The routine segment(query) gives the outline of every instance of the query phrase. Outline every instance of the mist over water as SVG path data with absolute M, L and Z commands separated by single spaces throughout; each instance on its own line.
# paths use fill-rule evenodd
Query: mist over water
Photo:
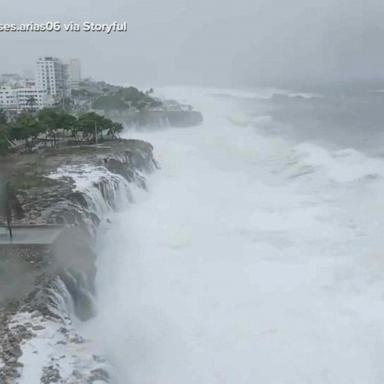
M 113 218 L 111 226 L 99 241 L 98 290 L 99 314 L 89 325 L 88 332 L 96 339 L 116 368 L 119 383 L 189 384 L 196 383 L 266 384 L 289 383 L 343 384 L 382 383 L 384 379 L 384 301 L 383 216 L 384 161 L 348 147 L 331 150 L 310 141 L 300 142 L 297 138 L 272 134 L 278 125 L 257 106 L 256 100 L 270 97 L 266 91 L 250 93 L 202 89 L 175 88 L 164 91 L 167 96 L 180 100 L 186 99 L 203 112 L 206 121 L 201 127 L 138 133 L 126 132 L 127 136 L 149 140 L 162 169 L 149 177 L 149 192 L 134 191 L 135 203 L 123 207 Z M 240 99 L 255 99 L 255 113 L 250 113 L 249 102 L 243 107 Z

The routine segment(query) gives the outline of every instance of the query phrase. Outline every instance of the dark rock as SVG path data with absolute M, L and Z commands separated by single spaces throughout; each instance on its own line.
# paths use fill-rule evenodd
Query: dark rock
M 96 369 L 91 371 L 91 375 L 89 379 L 88 378 L 88 383 L 91 384 L 95 382 L 96 381 L 101 381 L 108 382 L 110 379 L 110 377 L 107 371 L 103 369 Z
M 17 297 L 0 303 L 0 359 L 6 364 L 0 370 L 0 384 L 13 384 L 20 375 L 20 366 L 19 359 L 22 353 L 21 346 L 23 342 L 37 336 L 33 331 L 37 332 L 46 328 L 42 325 L 36 325 L 27 320 L 24 324 L 8 324 L 13 315 L 19 312 L 29 313 L 32 319 L 40 318 L 62 324 L 59 332 L 63 340 L 58 340 L 56 344 L 65 345 L 69 342 L 85 344 L 85 340 L 68 329 L 71 322 L 63 306 L 73 304 L 76 316 L 82 320 L 87 320 L 95 314 L 93 302 L 96 257 L 90 248 L 91 239 L 102 219 L 91 207 L 89 198 L 84 193 L 75 190 L 73 180 L 69 178 L 51 180 L 45 176 L 63 165 L 75 165 L 88 164 L 105 167 L 112 173 L 145 189 L 145 180 L 141 173 L 150 172 L 157 168 L 157 164 L 153 158 L 153 147 L 148 143 L 138 140 L 122 140 L 109 143 L 104 147 L 89 146 L 82 148 L 62 148 L 44 152 L 38 156 L 31 155 L 14 159 L 14 171 L 10 178 L 25 215 L 18 223 L 51 224 L 69 224 L 67 229 L 71 236 L 60 240 L 55 248 L 50 250 L 41 249 L 37 252 L 19 252 L 16 260 L 25 262 L 28 266 L 24 275 L 19 279 L 31 281 L 27 289 Z M 109 381 L 109 374 L 103 369 L 92 370 L 90 377 L 74 370 L 72 377 L 79 377 L 80 382 Z M 62 381 L 58 367 L 53 364 L 43 369 L 41 380 L 43 384 L 57 383 Z M 97 187 L 110 208 L 115 208 L 114 196 L 111 192 L 110 180 L 98 180 Z M 2 262 L 9 266 L 12 261 L 4 257 Z M 97 362 L 98 357 L 92 359 Z
M 61 379 L 60 372 L 56 367 L 50 366 L 48 367 L 44 367 L 43 369 L 43 373 L 40 380 L 42 384 L 47 384 L 58 383 Z

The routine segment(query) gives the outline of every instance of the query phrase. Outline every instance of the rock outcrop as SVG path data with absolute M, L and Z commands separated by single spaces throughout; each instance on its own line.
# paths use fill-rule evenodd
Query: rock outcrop
M 148 143 L 137 140 L 123 140 L 104 143 L 99 146 L 71 147 L 45 151 L 41 154 L 23 155 L 8 159 L 8 177 L 25 214 L 18 224 L 62 224 L 65 229 L 61 237 L 50 247 L 43 247 L 6 250 L 0 248 L 0 275 L 9 276 L 9 281 L 14 280 L 17 293 L 11 291 L 0 296 L 0 383 L 9 384 L 40 383 L 110 383 L 111 375 L 107 362 L 97 352 L 90 341 L 80 336 L 73 324 L 73 316 L 84 321 L 93 316 L 95 310 L 93 299 L 96 268 L 96 257 L 91 244 L 99 225 L 110 211 L 117 208 L 117 199 L 131 199 L 130 188 L 131 183 L 146 189 L 145 173 L 151 172 L 158 167 L 153 157 L 153 147 Z

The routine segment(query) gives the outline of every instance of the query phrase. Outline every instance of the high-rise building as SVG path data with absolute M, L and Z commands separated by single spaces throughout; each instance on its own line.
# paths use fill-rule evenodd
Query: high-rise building
M 66 70 L 65 66 L 61 60 L 57 58 L 53 57 L 41 57 L 37 60 L 36 67 L 36 88 L 46 91 L 47 95 L 55 100 L 58 100 L 64 97 L 68 93 Z
M 81 80 L 81 64 L 79 59 L 73 58 L 68 61 L 67 67 L 68 79 L 68 85 L 70 89 L 77 89 Z

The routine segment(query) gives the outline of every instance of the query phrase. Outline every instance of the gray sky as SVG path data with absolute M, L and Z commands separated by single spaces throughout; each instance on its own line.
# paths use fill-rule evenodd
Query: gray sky
M 74 22 L 92 21 L 103 23 L 115 21 L 128 21 L 129 32 L 107 35 L 100 33 L 0 33 L 2 54 L 0 71 L 21 71 L 32 66 L 38 55 L 53 55 L 63 57 L 78 57 L 82 60 L 84 72 L 94 77 L 117 83 L 132 83 L 150 85 L 183 83 L 234 84 L 269 80 L 272 84 L 298 79 L 340 79 L 360 77 L 384 77 L 384 0 L 133 0 L 67 0 L 63 1 L 49 0 L 14 0 L 0 6 L 0 22 L 7 23 L 58 21 L 63 22 Z

